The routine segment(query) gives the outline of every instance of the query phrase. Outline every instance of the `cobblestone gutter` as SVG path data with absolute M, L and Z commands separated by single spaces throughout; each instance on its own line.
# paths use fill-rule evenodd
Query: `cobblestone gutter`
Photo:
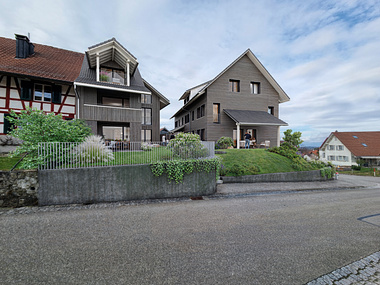
M 37 170 L 17 170 L 12 172 L 6 171 L 0 171 L 0 207 L 17 207 L 30 206 L 37 205 L 37 191 L 39 186 L 38 181 L 38 175 Z
M 340 285 L 359 284 L 364 285 L 380 284 L 380 251 L 373 254 L 353 263 L 338 269 L 326 275 L 320 277 L 306 284 L 307 285 L 323 285 L 327 284 Z

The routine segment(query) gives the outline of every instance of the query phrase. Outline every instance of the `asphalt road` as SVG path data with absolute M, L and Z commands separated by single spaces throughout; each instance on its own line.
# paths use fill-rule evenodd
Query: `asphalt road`
M 39 211 L 29 214 L 0 214 L 0 284 L 262 284 L 304 284 L 318 277 L 380 250 L 380 222 L 375 214 L 380 214 L 380 188 L 331 191 L 319 191 L 231 198 L 134 205 L 115 205 L 99 206 L 92 209 L 70 209 L 59 211 Z

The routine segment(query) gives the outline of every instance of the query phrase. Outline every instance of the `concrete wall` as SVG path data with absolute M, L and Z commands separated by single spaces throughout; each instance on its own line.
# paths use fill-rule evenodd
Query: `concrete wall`
M 149 165 L 136 165 L 134 166 L 120 166 L 78 169 L 50 170 L 45 170 L 39 171 L 39 178 L 40 188 L 38 192 L 38 201 L 39 205 L 83 203 L 108 202 L 130 200 L 179 197 L 208 195 L 213 194 L 216 190 L 216 172 L 212 171 L 209 173 L 200 173 L 196 172 L 185 176 L 183 183 L 176 184 L 175 182 L 168 183 L 168 179 L 166 175 L 155 177 L 152 173 Z
M 270 182 L 290 182 L 313 181 L 324 181 L 328 178 L 321 176 L 321 170 L 314 170 L 312 171 L 290 172 L 278 173 L 251 175 L 237 177 L 225 176 L 222 177 L 223 183 L 249 183 Z
M 38 180 L 38 174 L 36 170 L 16 170 L 11 172 L 7 171 L 0 171 L 0 207 L 16 207 L 37 205 L 37 192 L 39 187 Z

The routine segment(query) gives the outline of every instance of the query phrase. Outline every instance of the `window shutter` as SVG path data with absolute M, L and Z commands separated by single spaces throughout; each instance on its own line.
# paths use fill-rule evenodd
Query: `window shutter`
M 61 103 L 61 99 L 62 87 L 59 85 L 54 85 L 53 90 L 53 98 L 52 102 L 55 103 L 59 104 Z
M 21 81 L 21 99 L 24 100 L 32 100 L 32 82 L 28 81 Z

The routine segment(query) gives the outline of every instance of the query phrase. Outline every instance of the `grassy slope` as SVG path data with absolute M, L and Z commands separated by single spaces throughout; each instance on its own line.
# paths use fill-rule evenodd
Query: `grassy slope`
M 292 161 L 287 158 L 277 154 L 268 151 L 264 149 L 256 149 L 252 150 L 240 149 L 241 150 L 233 149 L 226 150 L 222 150 L 228 153 L 224 154 L 217 155 L 222 158 L 222 163 L 225 169 L 229 172 L 231 168 L 237 163 L 242 165 L 242 170 L 245 172 L 240 175 L 262 174 L 269 173 L 285 172 L 289 172 L 296 171 L 291 167 Z M 255 173 L 252 173 L 252 165 L 255 165 L 259 167 L 259 171 Z M 226 173 L 226 175 L 233 175 L 232 173 Z
M 0 157 L 0 170 L 3 170 L 8 171 L 19 161 L 20 157 L 8 158 L 10 157 L 5 156 L 4 157 Z

